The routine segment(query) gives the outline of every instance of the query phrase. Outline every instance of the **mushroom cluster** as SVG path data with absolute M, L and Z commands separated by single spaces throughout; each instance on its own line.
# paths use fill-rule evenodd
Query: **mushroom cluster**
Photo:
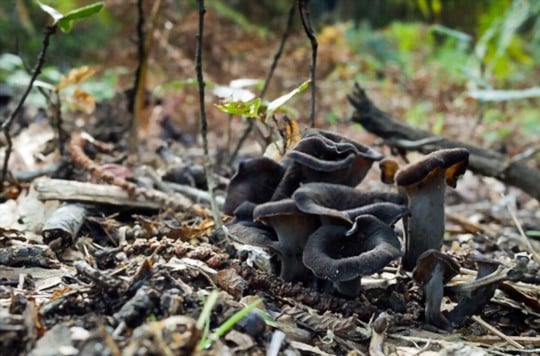
M 392 226 L 403 217 L 405 229 L 405 254 L 402 262 L 405 269 L 411 271 L 423 252 L 441 247 L 444 231 L 444 197 L 446 184 L 455 187 L 457 179 L 465 171 L 468 161 L 468 151 L 460 148 L 438 150 L 427 155 L 420 161 L 400 168 L 397 163 L 384 158 L 382 154 L 369 147 L 328 131 L 311 129 L 306 131 L 301 140 L 278 162 L 264 157 L 251 159 L 240 164 L 228 187 L 224 213 L 235 216 L 228 230 L 241 242 L 270 249 L 278 257 L 280 277 L 286 281 L 316 282 L 329 281 L 336 291 L 347 296 L 356 296 L 360 291 L 360 277 L 378 272 L 391 261 L 403 256 L 401 245 Z M 364 178 L 374 163 L 380 161 L 382 182 L 397 185 L 398 192 L 366 192 L 355 188 Z
M 364 192 L 355 188 L 364 178 L 374 163 L 382 159 L 383 155 L 369 147 L 331 132 L 311 129 L 306 131 L 301 140 L 278 162 L 264 157 L 251 159 L 240 164 L 229 185 L 223 211 L 235 217 L 228 227 L 232 235 L 241 242 L 267 248 L 278 257 L 280 277 L 286 281 L 314 282 L 327 286 L 326 280 L 335 290 L 346 296 L 355 296 L 359 294 L 361 277 L 378 272 L 391 261 L 402 256 L 401 246 L 392 226 L 408 212 L 404 197 L 398 193 L 378 192 Z

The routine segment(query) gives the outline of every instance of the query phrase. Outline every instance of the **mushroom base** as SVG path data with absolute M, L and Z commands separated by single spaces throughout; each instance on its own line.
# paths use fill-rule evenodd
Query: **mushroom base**
M 362 289 L 361 284 L 361 277 L 358 277 L 351 280 L 345 281 L 334 282 L 333 285 L 336 291 L 341 294 L 349 298 L 353 298 L 359 295 Z

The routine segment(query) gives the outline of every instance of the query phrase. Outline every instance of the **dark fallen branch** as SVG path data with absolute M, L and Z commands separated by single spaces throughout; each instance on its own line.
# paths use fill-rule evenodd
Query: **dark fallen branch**
M 506 184 L 517 187 L 540 201 L 540 170 L 530 167 L 522 160 L 514 160 L 497 152 L 469 144 L 434 135 L 426 131 L 413 128 L 392 117 L 375 106 L 360 86 L 356 85 L 354 92 L 348 97 L 355 110 L 351 120 L 360 124 L 368 131 L 384 139 L 385 143 L 392 147 L 402 151 L 415 150 L 426 153 L 443 148 L 463 147 L 468 149 L 470 153 L 469 169 L 474 173 L 495 178 Z

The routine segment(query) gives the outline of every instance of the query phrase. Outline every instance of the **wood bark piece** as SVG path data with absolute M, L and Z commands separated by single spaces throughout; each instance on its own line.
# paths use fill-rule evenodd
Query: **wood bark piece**
M 43 242 L 49 245 L 54 252 L 58 253 L 74 243 L 77 235 L 87 215 L 87 210 L 83 205 L 76 203 L 72 203 L 70 204 L 66 204 L 56 209 L 45 222 L 42 230 Z
M 496 178 L 506 184 L 517 187 L 540 201 L 540 170 L 531 167 L 521 160 L 514 160 L 499 153 L 473 145 L 431 134 L 427 131 L 413 128 L 376 107 L 374 103 L 369 99 L 364 89 L 356 83 L 355 89 L 348 99 L 355 109 L 352 121 L 360 124 L 368 131 L 384 139 L 386 144 L 401 150 L 417 150 L 425 154 L 438 149 L 461 147 L 468 149 L 470 153 L 469 162 L 469 168 L 473 173 Z
M 53 200 L 70 201 L 97 204 L 108 204 L 136 208 L 162 209 L 165 205 L 161 202 L 130 197 L 126 191 L 117 186 L 65 180 L 44 178 L 34 180 L 32 187 L 37 192 L 39 200 Z

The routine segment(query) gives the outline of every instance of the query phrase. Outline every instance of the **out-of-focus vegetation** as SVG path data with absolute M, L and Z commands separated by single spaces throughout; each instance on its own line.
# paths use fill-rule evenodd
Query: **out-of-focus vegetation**
M 489 90 L 498 89 L 522 90 L 538 85 L 540 49 L 540 1 L 530 0 L 429 0 L 343 1 L 318 0 L 311 3 L 315 27 L 320 44 L 318 65 L 319 113 L 330 125 L 346 115 L 346 105 L 337 105 L 338 99 L 331 96 L 340 94 L 343 100 L 353 81 L 381 83 L 383 94 L 394 95 L 389 86 L 398 83 L 414 100 L 406 102 L 406 110 L 400 112 L 396 104 L 390 109 L 421 127 L 440 133 L 448 126 L 449 117 L 471 117 L 489 127 L 484 137 L 492 141 L 502 138 L 519 128 L 525 132 L 539 134 L 536 113 L 538 100 L 490 102 Z M 287 0 L 249 2 L 216 0 L 207 4 L 208 10 L 205 49 L 207 80 L 217 85 L 241 78 L 263 79 L 278 41 L 291 3 Z M 136 63 L 136 47 L 135 42 L 136 10 L 134 2 L 107 0 L 105 10 L 98 15 L 76 25 L 76 30 L 68 36 L 56 36 L 51 44 L 43 79 L 54 83 L 71 69 L 85 65 L 95 65 L 98 74 L 83 84 L 97 100 L 110 97 L 117 91 L 127 89 L 132 81 L 126 78 L 134 70 Z M 158 29 L 155 52 L 150 63 L 153 71 L 150 90 L 167 87 L 168 81 L 189 82 L 194 78 L 191 61 L 194 56 L 195 1 L 166 0 Z M 49 19 L 32 0 L 5 0 L 0 2 L 0 80 L 13 87 L 29 78 L 22 63 L 33 63 L 41 45 L 41 32 Z M 283 64 L 273 81 L 278 91 L 269 92 L 269 97 L 279 97 L 308 78 L 308 47 L 299 24 L 296 20 L 294 31 L 295 36 L 287 46 Z M 81 0 L 43 0 L 63 12 L 93 2 Z M 181 108 L 188 108 L 192 100 L 187 95 Z M 472 89 L 476 90 L 473 100 L 465 94 Z M 190 85 L 181 87 L 177 90 L 190 92 Z M 152 1 L 145 1 L 145 7 L 150 9 Z

